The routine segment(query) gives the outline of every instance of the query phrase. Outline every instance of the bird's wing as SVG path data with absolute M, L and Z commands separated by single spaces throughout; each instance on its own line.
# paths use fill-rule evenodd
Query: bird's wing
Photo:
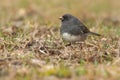
M 83 33 L 87 33 L 90 32 L 88 28 L 78 19 L 76 19 L 78 18 L 74 19 L 73 25 L 79 27 L 80 29 Z
M 82 33 L 86 33 L 90 32 L 88 28 L 83 24 L 82 23 L 77 27 L 82 28 L 80 29 L 84 32 Z
M 88 32 L 89 31 L 86 27 L 78 25 L 71 25 L 71 27 L 69 29 L 69 33 L 73 34 L 74 35 L 82 35 Z

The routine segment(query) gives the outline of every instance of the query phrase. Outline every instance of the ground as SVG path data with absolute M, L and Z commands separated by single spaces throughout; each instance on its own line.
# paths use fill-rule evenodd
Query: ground
M 2 0 L 0 3 L 0 80 L 81 80 L 120 80 L 120 42 L 120 15 L 120 1 L 118 0 L 73 0 L 18 0 Z M 88 36 L 87 40 L 83 43 L 75 44 L 70 45 L 72 46 L 65 46 L 68 42 L 64 42 L 60 36 L 59 30 L 60 28 L 60 22 L 58 18 L 67 12 L 79 18 L 91 31 L 96 32 L 103 35 L 99 37 L 93 36 Z

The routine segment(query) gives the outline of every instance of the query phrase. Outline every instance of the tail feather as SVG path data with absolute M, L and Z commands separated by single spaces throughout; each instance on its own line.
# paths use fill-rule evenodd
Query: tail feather
M 90 32 L 90 34 L 98 36 L 102 36 L 99 34 L 94 32 Z

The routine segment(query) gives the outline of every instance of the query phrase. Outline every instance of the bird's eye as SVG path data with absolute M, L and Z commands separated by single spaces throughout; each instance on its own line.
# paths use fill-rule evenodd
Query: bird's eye
M 67 16 L 63 16 L 64 21 L 65 20 L 68 20 L 68 17 Z
M 63 16 L 64 19 L 68 17 L 64 16 Z

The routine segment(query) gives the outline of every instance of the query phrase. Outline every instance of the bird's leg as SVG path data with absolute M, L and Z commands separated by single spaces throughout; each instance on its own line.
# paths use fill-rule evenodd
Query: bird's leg
M 84 44 L 84 42 L 76 42 L 76 44 L 80 44 L 80 49 L 82 49 Z
M 66 42 L 63 38 L 63 43 L 65 47 L 70 46 L 71 46 L 71 42 Z

